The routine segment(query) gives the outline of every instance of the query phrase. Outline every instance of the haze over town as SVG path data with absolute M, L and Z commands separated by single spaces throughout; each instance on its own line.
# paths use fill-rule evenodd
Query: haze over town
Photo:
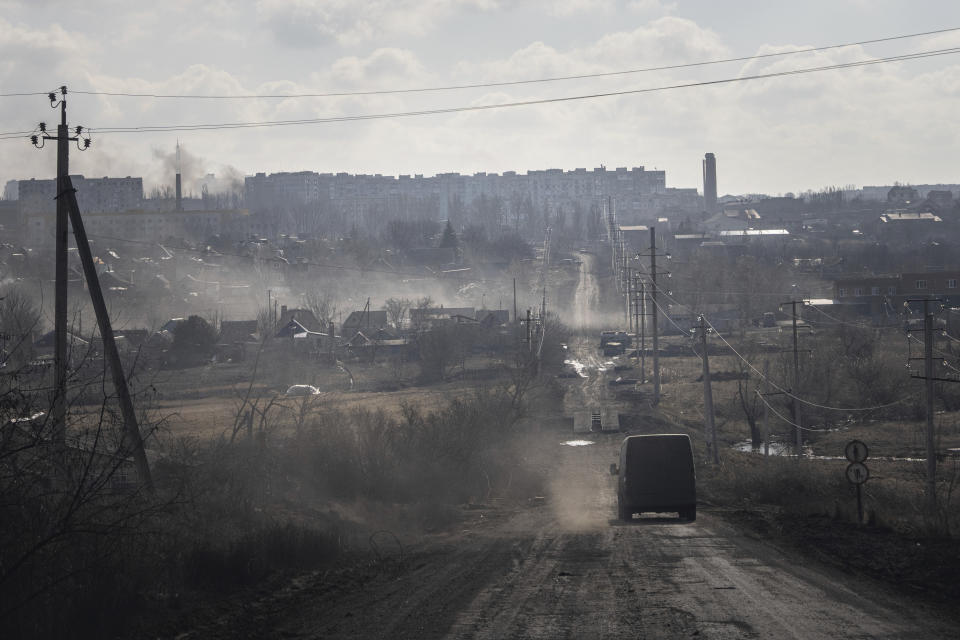
M 960 4 L 845 0 L 796 3 L 635 0 L 259 0 L 255 2 L 0 1 L 0 638 L 802 638 L 955 638 L 960 616 L 960 177 L 955 120 L 960 109 Z

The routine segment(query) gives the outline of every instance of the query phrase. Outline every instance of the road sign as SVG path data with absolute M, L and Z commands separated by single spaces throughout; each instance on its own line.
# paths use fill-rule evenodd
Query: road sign
M 856 440 L 852 440 L 845 446 L 845 457 L 852 463 L 863 463 L 868 457 L 868 447 L 862 441 Z
M 846 468 L 846 476 L 849 482 L 856 485 L 860 485 L 866 482 L 869 477 L 869 470 L 862 462 L 853 462 Z

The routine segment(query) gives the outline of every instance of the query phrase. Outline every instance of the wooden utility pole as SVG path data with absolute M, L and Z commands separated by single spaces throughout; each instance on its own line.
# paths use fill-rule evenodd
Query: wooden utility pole
M 934 386 L 933 363 L 933 315 L 929 309 L 929 300 L 924 299 L 924 369 L 926 392 L 926 470 L 927 474 L 926 485 L 926 496 L 927 508 L 930 515 L 934 514 L 936 510 L 936 462 L 935 435 L 933 411 Z
M 526 337 L 526 342 L 528 346 L 528 351 L 532 350 L 531 333 L 531 309 L 528 308 L 526 312 L 526 317 L 525 321 Z
M 707 348 L 707 327 L 704 316 L 701 315 L 699 327 L 702 349 L 702 375 L 704 387 L 705 438 L 708 448 L 708 452 L 712 451 L 713 464 L 719 464 L 719 454 L 716 431 L 709 364 Z
M 651 226 L 650 231 L 650 254 L 651 288 L 650 297 L 652 304 L 651 314 L 652 320 L 653 348 L 653 381 L 654 385 L 653 404 L 656 405 L 659 403 L 661 391 L 661 384 L 659 364 L 658 307 L 656 300 L 657 295 L 656 242 L 655 227 Z
M 639 274 L 634 274 L 633 279 L 634 305 L 634 326 L 636 334 L 640 336 L 640 344 L 636 346 L 637 358 L 641 363 L 640 380 L 641 384 L 645 382 L 645 377 L 644 373 L 645 367 L 645 337 L 644 333 L 645 325 L 645 317 L 643 316 L 644 294 L 644 286 Z
M 646 337 L 645 333 L 647 312 L 646 307 L 645 283 L 641 280 L 640 282 L 641 306 L 642 319 L 641 320 L 641 348 L 640 352 L 641 372 L 641 383 L 646 383 L 645 372 L 645 357 Z
M 942 303 L 940 299 L 924 298 L 922 299 L 908 299 L 907 302 L 923 302 L 924 323 L 923 327 L 924 337 L 924 375 L 911 375 L 911 377 L 925 380 L 926 427 L 925 431 L 926 447 L 926 467 L 925 506 L 930 517 L 935 515 L 937 507 L 936 484 L 936 471 L 937 467 L 936 448 L 936 435 L 934 423 L 934 381 L 958 383 L 960 380 L 950 377 L 936 376 L 934 372 L 934 313 L 929 309 L 932 302 Z
M 800 373 L 798 339 L 798 322 L 797 305 L 803 303 L 802 301 L 794 300 L 784 303 L 792 306 L 792 326 L 793 348 L 794 372 L 794 384 L 791 393 L 792 418 L 794 423 L 795 433 L 795 448 L 798 459 L 803 456 L 802 443 L 801 409 L 798 397 L 800 382 Z
M 763 431 L 764 455 L 769 457 L 769 407 L 767 403 L 766 398 L 761 395 L 764 407 L 763 422 Z M 764 362 L 764 370 L 763 375 L 768 394 L 769 392 L 769 360 L 765 359 Z

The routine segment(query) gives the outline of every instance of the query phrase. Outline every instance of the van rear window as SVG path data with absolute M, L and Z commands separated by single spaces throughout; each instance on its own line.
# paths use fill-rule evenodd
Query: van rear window
M 675 438 L 639 438 L 629 441 L 627 453 L 627 465 L 631 468 L 646 469 L 652 472 L 664 471 L 668 469 L 689 468 L 691 464 L 691 457 L 689 440 L 682 437 Z

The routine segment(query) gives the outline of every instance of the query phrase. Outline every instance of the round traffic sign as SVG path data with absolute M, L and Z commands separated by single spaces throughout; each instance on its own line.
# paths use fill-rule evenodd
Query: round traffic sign
M 865 483 L 869 477 L 869 470 L 862 462 L 852 462 L 846 469 L 846 477 L 850 483 L 857 485 Z
M 845 456 L 850 462 L 857 463 L 863 462 L 867 459 L 869 454 L 867 445 L 861 441 L 857 440 L 852 440 L 845 446 Z

